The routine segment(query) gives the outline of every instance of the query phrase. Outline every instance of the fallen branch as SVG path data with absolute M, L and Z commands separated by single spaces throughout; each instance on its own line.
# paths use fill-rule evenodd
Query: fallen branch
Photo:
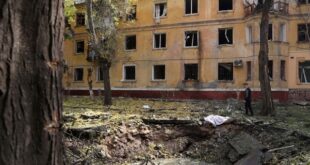
M 294 145 L 290 145 L 290 146 L 281 147 L 268 150 L 267 152 L 272 152 L 285 149 L 294 147 Z

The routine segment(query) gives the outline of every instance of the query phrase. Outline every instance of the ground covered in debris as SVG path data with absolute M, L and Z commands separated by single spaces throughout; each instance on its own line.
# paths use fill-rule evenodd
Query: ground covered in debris
M 310 105 L 303 103 L 276 104 L 277 117 L 264 117 L 257 115 L 261 106 L 259 102 L 253 103 L 254 117 L 244 116 L 243 102 L 232 99 L 225 101 L 179 101 L 121 98 L 115 98 L 112 106 L 106 107 L 102 106 L 102 99 L 98 97 L 92 100 L 87 97 L 67 97 L 64 103 L 64 125 L 66 160 L 67 164 L 149 164 L 228 164 L 310 164 Z M 234 121 L 216 127 L 206 125 L 202 119 L 209 115 L 230 116 Z

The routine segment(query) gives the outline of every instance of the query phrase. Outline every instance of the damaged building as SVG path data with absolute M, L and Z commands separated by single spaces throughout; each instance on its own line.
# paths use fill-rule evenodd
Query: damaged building
M 260 99 L 260 86 L 258 74 L 258 57 L 260 46 L 260 21 L 261 17 L 259 13 L 261 1 L 257 0 L 138 0 L 133 5 L 131 14 L 124 18 L 120 26 L 117 49 L 117 56 L 112 65 L 110 72 L 113 96 L 143 97 L 181 99 L 218 99 L 237 98 L 242 99 L 243 83 L 248 83 L 253 90 L 253 99 Z M 275 0 L 270 12 L 270 20 L 268 37 L 269 47 L 269 74 L 274 99 L 281 101 L 296 99 L 310 99 L 310 20 L 309 16 L 310 6 L 310 0 Z M 89 38 L 85 24 L 85 1 L 79 0 L 76 4 L 77 11 L 75 24 L 73 28 L 75 33 L 72 39 L 65 40 L 65 60 L 68 68 L 64 75 L 64 86 L 66 94 L 77 95 L 88 94 L 87 70 L 92 66 L 92 62 L 88 59 L 90 53 L 88 45 Z M 92 77 L 94 81 L 93 86 L 96 94 L 103 90 L 103 69 L 96 65 Z

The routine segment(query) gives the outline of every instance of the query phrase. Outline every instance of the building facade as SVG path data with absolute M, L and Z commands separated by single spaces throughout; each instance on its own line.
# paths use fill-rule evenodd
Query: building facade
M 120 26 L 118 39 L 117 54 L 110 71 L 113 96 L 150 97 L 185 99 L 215 99 L 242 98 L 243 84 L 248 83 L 254 91 L 254 98 L 259 100 L 260 88 L 258 74 L 258 63 L 260 28 L 259 1 L 233 0 L 138 0 L 133 6 L 134 11 L 124 19 Z M 270 13 L 269 38 L 269 72 L 274 99 L 281 101 L 310 98 L 310 41 L 309 37 L 310 31 L 310 4 L 310 0 L 288 1 L 275 1 Z M 93 67 L 95 71 L 92 76 L 95 90 L 103 90 L 103 85 L 100 67 L 88 60 L 88 36 L 85 24 L 85 11 L 83 3 L 77 3 L 77 9 L 75 31 L 73 38 L 65 41 L 65 58 L 68 68 L 64 77 L 64 86 L 67 94 L 87 94 L 88 87 L 87 80 L 87 69 Z

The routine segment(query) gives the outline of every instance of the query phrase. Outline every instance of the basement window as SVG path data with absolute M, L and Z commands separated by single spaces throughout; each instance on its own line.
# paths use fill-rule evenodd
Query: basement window
M 154 42 L 153 40 L 154 45 L 153 45 L 155 49 L 166 48 L 166 35 L 165 33 L 162 33 L 158 34 L 154 34 Z
M 83 81 L 83 68 L 75 68 L 74 71 L 74 81 Z
M 84 44 L 85 45 L 84 42 L 85 41 L 76 41 L 76 52 L 77 54 L 84 53 L 84 46 L 85 48 Z
M 247 79 L 245 80 L 250 81 L 252 80 L 252 68 L 251 61 L 248 61 L 246 62 L 247 66 Z
M 218 30 L 219 34 L 219 45 L 229 45 L 233 44 L 233 29 L 231 28 L 223 28 L 225 29 L 220 29 Z
M 198 31 L 186 31 L 185 34 L 185 47 L 197 47 L 198 45 Z
M 219 0 L 219 11 L 233 10 L 233 0 Z
M 185 14 L 188 15 L 193 14 L 197 14 L 198 12 L 198 0 L 185 0 Z
M 299 24 L 298 27 L 298 42 L 309 42 L 310 40 L 310 24 Z
M 134 5 L 130 7 L 129 11 L 126 16 L 126 20 L 129 21 L 136 20 L 136 10 L 137 6 L 135 5 Z
M 230 81 L 233 80 L 233 63 L 219 63 L 218 66 L 218 80 L 225 80 L 228 81 L 226 80 Z
M 286 75 L 285 77 L 286 71 L 285 72 L 286 68 L 285 66 L 286 64 L 285 60 L 281 60 L 280 65 L 280 79 L 285 81 L 286 79 Z
M 124 75 L 123 79 L 126 80 L 131 80 L 131 81 L 136 79 L 135 66 L 133 65 L 129 65 L 131 66 L 124 66 Z
M 310 61 L 305 61 L 303 62 L 299 62 L 299 77 L 300 83 L 309 83 L 310 81 Z
M 103 81 L 103 76 L 104 72 L 103 71 L 103 67 L 98 67 L 97 70 L 97 81 Z
M 271 60 L 269 61 L 268 62 L 268 69 L 269 79 L 272 80 L 273 78 L 273 61 Z
M 85 14 L 83 13 L 76 13 L 76 26 L 85 26 Z
M 272 24 L 269 24 L 268 29 L 268 40 L 271 41 L 273 40 L 273 28 Z
M 198 64 L 184 64 L 185 73 L 184 80 L 198 80 Z
M 157 3 L 159 4 L 155 4 L 155 8 L 154 17 L 157 18 L 166 17 L 167 15 L 167 3 Z
M 154 65 L 153 68 L 153 80 L 165 80 L 165 65 Z
M 126 36 L 126 44 L 125 42 L 126 46 L 126 50 L 132 50 L 136 49 L 136 35 L 132 35 L 130 36 Z

